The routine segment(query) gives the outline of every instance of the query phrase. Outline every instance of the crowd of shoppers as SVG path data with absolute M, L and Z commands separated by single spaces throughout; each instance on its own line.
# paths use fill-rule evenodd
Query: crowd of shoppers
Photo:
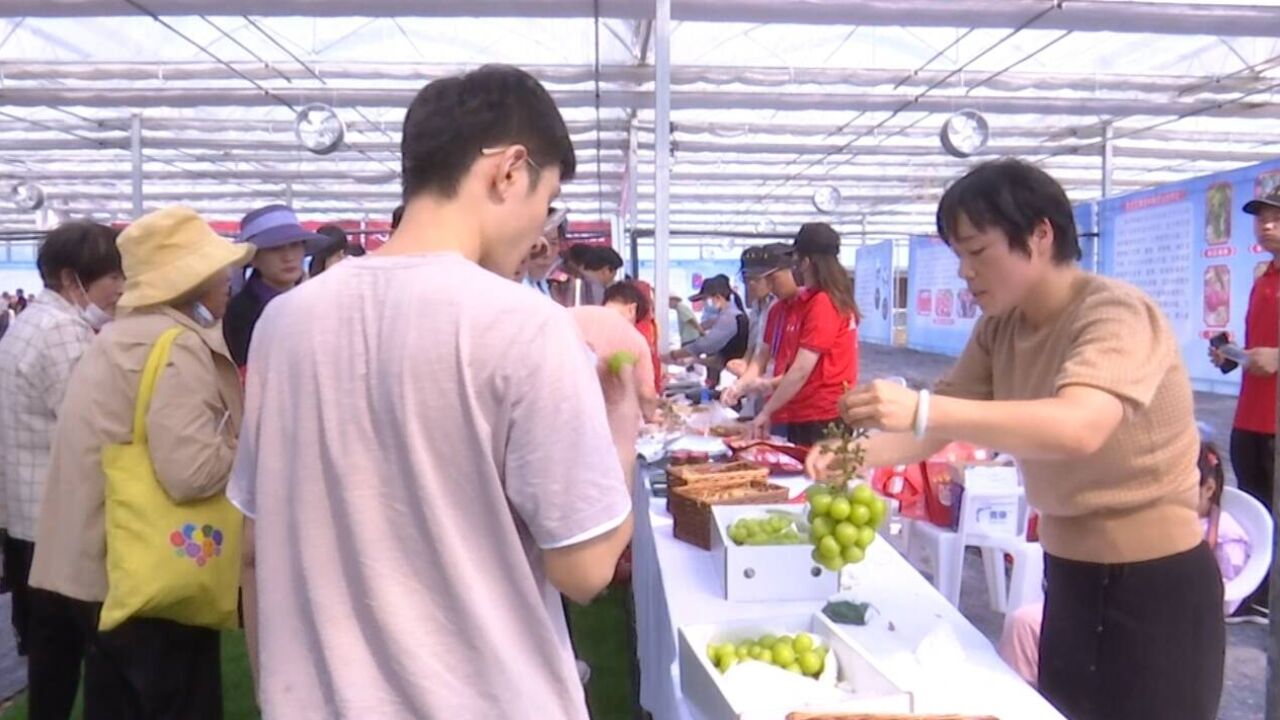
M 792 242 L 748 248 L 740 256 L 746 303 L 726 275 L 708 277 L 690 301 L 703 304 L 703 319 L 678 296 L 663 303 L 678 316 L 679 346 L 659 354 L 657 299 L 648 283 L 619 278 L 623 259 L 609 246 L 570 242 L 563 213 L 552 206 L 577 167 L 569 132 L 549 93 L 523 70 L 493 66 L 431 82 L 417 94 L 405 117 L 401 148 L 403 196 L 388 243 L 368 256 L 335 225 L 308 232 L 289 206 L 269 205 L 244 216 L 236 243 L 225 241 L 194 211 L 176 206 L 140 217 L 121 232 L 93 223 L 69 223 L 49 233 L 38 254 L 42 293 L 5 298 L 0 343 L 0 496 L 5 585 L 14 595 L 12 622 L 29 667 L 31 717 L 68 718 L 82 680 L 86 718 L 220 718 L 219 626 L 197 611 L 209 599 L 193 586 L 105 628 L 102 609 L 121 591 L 109 577 L 156 582 L 194 568 L 245 567 L 222 591 L 239 591 L 263 716 L 365 718 L 588 716 L 562 603 L 591 601 L 609 583 L 631 537 L 632 461 L 640 425 L 656 419 L 664 359 L 735 374 L 720 400 L 745 409 L 755 428 L 813 448 L 806 469 L 820 480 L 833 457 L 824 439 L 833 423 L 880 431 L 866 445 L 869 467 L 919 461 L 956 439 L 1016 455 L 1040 524 L 1047 568 L 1036 678 L 1040 690 L 1070 718 L 1213 717 L 1221 690 L 1223 654 L 1221 554 L 1232 528 L 1215 508 L 1224 481 L 1218 456 L 1201 452 L 1187 373 L 1168 323 L 1150 298 L 1129 285 L 1083 272 L 1071 207 L 1057 181 L 1019 161 L 986 162 L 949 187 L 938 208 L 938 231 L 960 259 L 961 274 L 984 313 L 956 367 L 930 392 L 879 381 L 858 385 L 858 310 L 836 230 L 822 222 L 802 225 Z M 1242 488 L 1270 499 L 1279 260 L 1256 280 L 1245 342 L 1249 358 L 1231 449 Z M 141 449 L 145 461 L 127 481 L 153 484 L 169 506 L 195 514 L 228 501 L 242 512 L 220 527 L 185 522 L 154 538 L 177 565 L 139 564 L 107 539 L 140 532 L 149 518 L 121 511 L 118 493 L 121 448 Z M 1280 195 L 1250 202 L 1261 246 L 1280 258 Z

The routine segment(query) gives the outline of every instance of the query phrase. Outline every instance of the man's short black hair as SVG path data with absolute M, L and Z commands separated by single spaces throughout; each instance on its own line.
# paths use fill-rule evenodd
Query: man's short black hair
M 37 260 L 37 266 L 45 286 L 56 291 L 63 290 L 61 278 L 63 270 L 72 270 L 85 287 L 101 278 L 114 273 L 122 273 L 122 262 L 116 243 L 120 230 L 88 221 L 76 221 L 62 224 L 47 234 L 39 249 Z
M 584 255 L 582 266 L 585 270 L 594 271 L 605 269 L 616 272 L 624 266 L 624 262 L 621 256 L 612 247 L 604 246 L 588 246 L 589 252 Z
M 603 300 L 605 304 L 616 302 L 624 304 L 634 304 L 636 308 L 636 321 L 640 322 L 649 318 L 651 313 L 650 303 L 646 293 L 639 288 L 633 281 L 624 281 L 613 284 L 606 289 Z
M 510 66 L 489 65 L 463 75 L 439 79 L 428 84 L 418 93 L 406 114 L 402 138 L 402 170 L 403 196 L 406 201 L 418 194 L 428 192 L 448 198 L 455 194 L 462 179 L 483 150 L 519 144 L 526 148 L 534 166 L 532 177 L 537 181 L 537 168 L 559 167 L 562 183 L 571 180 L 576 170 L 576 158 L 566 125 L 550 94 L 534 77 L 522 70 Z
M 1048 220 L 1054 232 L 1053 262 L 1060 265 L 1080 260 L 1082 255 L 1071 205 L 1061 185 L 1041 169 L 1018 159 L 1001 159 L 979 165 L 953 184 L 943 195 L 937 213 L 937 227 L 939 235 L 950 244 L 959 219 L 963 215 L 979 232 L 995 226 L 1003 231 L 1012 250 L 1030 256 L 1030 237 L 1041 221 Z
M 580 243 L 572 246 L 565 252 L 565 258 L 574 265 L 584 270 L 593 271 L 604 269 L 616 272 L 625 265 L 622 258 L 612 247 Z
M 391 229 L 393 230 L 397 229 L 401 222 L 404 211 L 404 206 L 402 203 L 393 210 L 391 221 Z

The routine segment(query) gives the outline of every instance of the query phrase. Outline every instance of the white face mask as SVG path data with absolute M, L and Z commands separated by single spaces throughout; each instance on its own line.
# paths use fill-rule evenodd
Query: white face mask
M 91 327 L 95 332 L 99 331 L 113 320 L 113 316 L 106 312 L 90 300 L 87 292 L 81 280 L 77 278 L 78 285 L 88 304 L 84 307 L 80 308 L 80 315 Z
M 192 309 L 192 315 L 194 320 L 200 325 L 205 328 L 212 328 L 217 324 L 217 320 L 211 311 L 201 302 L 196 302 Z

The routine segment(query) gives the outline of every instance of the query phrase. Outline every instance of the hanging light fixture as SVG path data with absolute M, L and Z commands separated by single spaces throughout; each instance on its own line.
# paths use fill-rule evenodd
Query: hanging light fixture
M 988 144 L 990 137 L 990 129 L 986 118 L 977 110 L 962 110 L 952 115 L 944 122 L 940 134 L 941 144 L 946 152 L 956 158 L 965 159 L 975 154 Z
M 25 181 L 21 181 L 12 186 L 10 194 L 11 200 L 15 206 L 22 210 L 33 211 L 40 209 L 44 205 L 45 197 L 43 189 L 37 184 Z
M 817 189 L 812 198 L 813 205 L 820 212 L 828 214 L 834 212 L 838 207 L 842 198 L 840 191 L 835 186 L 827 186 Z
M 48 206 L 44 206 L 34 212 L 37 230 L 46 231 L 52 230 L 69 220 L 69 215 L 65 210 L 61 210 Z
M 318 155 L 327 155 L 335 151 L 343 143 L 345 136 L 345 125 L 332 107 L 322 104 L 310 104 L 300 109 L 295 120 L 295 134 L 300 144 L 309 151 Z

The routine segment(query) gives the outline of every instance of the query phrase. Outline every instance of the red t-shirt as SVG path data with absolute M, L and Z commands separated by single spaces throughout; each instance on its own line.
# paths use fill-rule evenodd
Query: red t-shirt
M 1253 285 L 1246 317 L 1245 348 L 1280 346 L 1280 271 L 1273 262 Z M 1244 372 L 1235 419 L 1234 427 L 1242 430 L 1269 435 L 1276 434 L 1276 414 L 1277 376 L 1265 376 Z
M 776 376 L 783 376 L 793 363 L 800 349 L 806 349 L 819 354 L 817 365 L 797 395 L 774 415 L 773 419 L 780 424 L 831 421 L 838 417 L 838 402 L 846 387 L 856 385 L 857 365 L 857 342 L 855 320 L 850 316 L 842 316 L 826 292 L 805 288 L 791 299 L 777 302 L 769 313 L 765 328 L 764 340 L 770 343 Z
M 635 323 L 635 327 L 645 339 L 649 347 L 655 375 L 655 388 L 660 395 L 664 389 L 663 366 L 657 348 L 657 330 L 656 321 L 652 318 Z

